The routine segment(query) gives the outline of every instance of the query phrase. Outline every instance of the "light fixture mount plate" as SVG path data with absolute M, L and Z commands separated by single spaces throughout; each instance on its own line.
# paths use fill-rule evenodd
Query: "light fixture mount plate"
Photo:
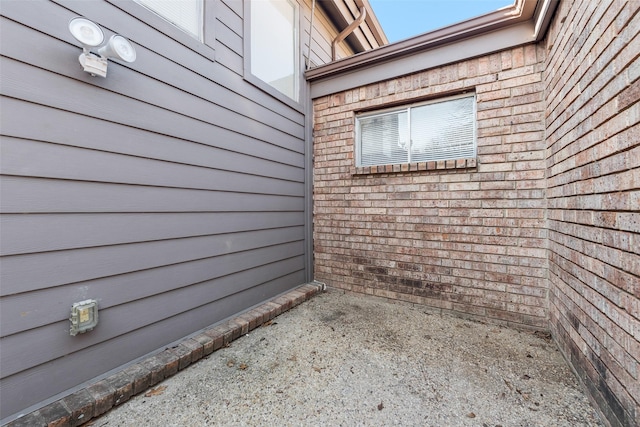
M 89 73 L 93 76 L 98 76 L 106 78 L 107 72 L 108 63 L 106 58 L 103 58 L 92 53 L 82 53 L 79 57 L 79 61 L 83 68 L 85 72 Z

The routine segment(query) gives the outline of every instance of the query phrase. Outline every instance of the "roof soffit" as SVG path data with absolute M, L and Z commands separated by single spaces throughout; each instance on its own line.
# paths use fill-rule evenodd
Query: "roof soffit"
M 347 41 L 355 52 L 363 52 L 388 44 L 388 40 L 368 0 L 318 0 L 317 4 L 322 8 L 336 27 L 339 32 L 353 22 L 359 14 L 359 9 L 364 7 L 367 11 L 367 15 L 362 29 L 355 31 L 347 37 Z

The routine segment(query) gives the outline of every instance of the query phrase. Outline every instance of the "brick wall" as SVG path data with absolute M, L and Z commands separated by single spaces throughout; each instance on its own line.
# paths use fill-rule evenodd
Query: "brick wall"
M 425 304 L 435 309 L 533 328 L 547 328 L 547 276 L 544 114 L 543 84 L 544 52 L 543 46 L 530 45 L 319 98 L 314 101 L 314 232 L 315 278 L 335 287 Z M 469 160 L 413 164 L 408 168 L 354 168 L 354 118 L 356 112 L 444 96 L 473 90 L 477 95 L 478 157 Z
M 640 127 L 640 72 L 639 1 L 562 1 L 546 39 L 547 57 L 545 91 L 547 102 L 547 184 L 550 261 L 550 324 L 556 339 L 586 385 L 594 399 L 612 425 L 638 425 L 640 397 Z

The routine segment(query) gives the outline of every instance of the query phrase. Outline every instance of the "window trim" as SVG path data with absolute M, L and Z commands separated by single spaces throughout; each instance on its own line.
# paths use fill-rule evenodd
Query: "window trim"
M 196 2 L 199 10 L 199 20 L 198 25 L 199 34 L 195 34 L 190 31 L 177 23 L 172 21 L 168 18 L 153 8 L 153 7 L 146 3 L 143 2 L 146 0 L 134 0 L 134 1 L 161 18 L 182 31 L 192 37 L 198 41 L 203 42 L 204 40 L 204 18 L 205 0 L 191 0 Z
M 391 171 L 396 172 L 422 169 L 426 171 L 427 167 L 414 167 L 404 168 L 403 165 L 413 165 L 443 162 L 456 162 L 461 165 L 455 167 L 468 167 L 467 164 L 471 164 L 474 168 L 477 162 L 467 162 L 467 160 L 476 159 L 478 147 L 477 140 L 477 96 L 475 92 L 466 92 L 458 94 L 439 97 L 408 104 L 396 105 L 390 107 L 363 112 L 355 114 L 355 121 L 354 158 L 356 170 L 360 173 L 373 173 L 372 170 L 382 169 L 387 172 Z M 472 157 L 458 157 L 450 159 L 435 159 L 423 161 L 412 161 L 410 153 L 410 149 L 406 162 L 370 165 L 363 165 L 361 161 L 362 149 L 361 132 L 360 119 L 399 113 L 404 111 L 408 113 L 408 124 L 409 134 L 411 134 L 411 109 L 463 98 L 473 98 L 473 152 Z M 457 162 L 458 160 L 465 160 L 465 162 Z
M 296 35 L 296 42 L 297 46 L 296 53 L 296 61 L 298 65 L 298 75 L 295 76 L 298 92 L 298 99 L 297 101 L 289 97 L 255 75 L 251 71 L 251 0 L 244 0 L 244 48 L 243 63 L 244 61 L 243 77 L 246 81 L 280 101 L 301 112 L 304 111 L 304 106 L 306 101 L 307 91 L 303 90 L 305 86 L 303 56 L 301 41 L 302 21 L 303 17 L 302 6 L 298 0 L 289 0 L 296 5 L 296 18 L 297 24 Z
M 135 1 L 105 0 L 113 6 L 120 9 L 166 36 L 174 40 L 189 49 L 212 61 L 215 61 L 215 2 L 207 1 L 203 1 L 203 9 L 202 13 L 203 27 L 203 40 L 199 40 L 179 27 L 159 15 L 143 5 Z

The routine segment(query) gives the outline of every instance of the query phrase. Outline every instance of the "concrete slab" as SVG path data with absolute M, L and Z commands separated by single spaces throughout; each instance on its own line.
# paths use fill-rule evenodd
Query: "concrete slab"
M 91 422 L 93 426 L 112 426 L 299 425 L 509 426 L 603 426 L 570 369 L 547 334 L 513 329 L 428 312 L 424 307 L 362 295 L 331 290 L 320 294 L 215 352 L 168 379 Z

